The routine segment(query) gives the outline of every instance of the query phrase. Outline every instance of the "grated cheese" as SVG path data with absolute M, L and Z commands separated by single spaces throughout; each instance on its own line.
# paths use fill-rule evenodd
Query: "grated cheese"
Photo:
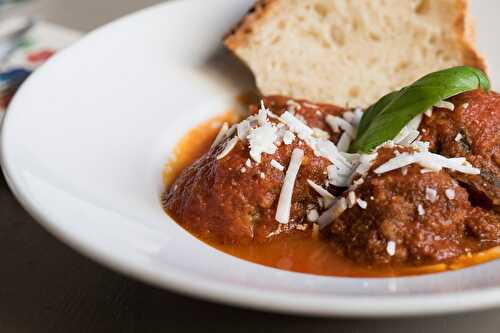
M 211 146 L 211 148 L 215 147 L 216 146 L 224 139 L 229 128 L 227 122 L 223 122 L 225 123 L 221 126 L 221 128 L 213 142 Z
M 323 213 L 318 220 L 318 222 L 320 229 L 322 229 L 327 226 L 331 224 L 334 220 L 341 216 L 343 212 L 347 209 L 347 203 L 345 197 L 340 197 L 342 198 L 337 199 L 331 208 L 330 208 L 324 212 Z
M 249 121 L 248 120 L 244 120 L 238 124 L 237 125 L 237 134 L 241 141 L 242 139 L 242 141 L 246 140 L 250 132 L 251 126 Z
M 228 155 L 236 145 L 238 142 L 239 138 L 237 137 L 238 136 L 234 137 L 226 143 L 226 144 L 223 150 L 216 158 L 218 160 L 222 159 Z
M 322 187 L 313 182 L 312 180 L 308 179 L 307 182 L 311 188 L 315 190 L 322 198 L 331 199 L 332 201 L 335 197 L 332 194 Z
M 425 215 L 425 210 L 422 205 L 423 204 L 418 204 L 417 209 L 419 216 L 421 216 Z
M 387 252 L 390 256 L 394 256 L 396 253 L 396 243 L 393 241 L 389 241 L 387 244 L 386 250 Z
M 463 135 L 460 133 L 458 133 L 455 138 L 455 140 L 454 138 L 455 142 L 459 142 L 463 139 Z
M 434 107 L 438 108 L 442 108 L 447 109 L 451 111 L 454 111 L 455 107 L 453 103 L 446 101 L 440 101 L 435 104 Z
M 313 210 L 309 210 L 307 214 L 307 220 L 310 222 L 316 222 L 319 218 L 319 214 L 317 210 L 315 209 L 311 209 Z
M 271 166 L 280 171 L 283 171 L 285 167 L 275 160 L 273 160 L 275 159 L 271 160 L 270 165 L 271 163 Z
M 318 128 L 313 128 L 313 137 L 320 139 L 329 139 L 330 137 L 329 133 Z
M 394 139 L 393 142 L 396 144 L 403 146 L 409 146 L 419 137 L 420 133 L 419 131 L 414 129 L 409 129 L 406 125 Z
M 341 136 L 337 144 L 337 149 L 341 152 L 347 152 L 349 149 L 350 145 L 352 141 L 352 137 L 346 132 L 344 132 Z
M 465 158 L 447 158 L 441 155 L 428 152 L 420 152 L 412 154 L 403 153 L 393 158 L 377 168 L 374 173 L 380 174 L 404 167 L 416 163 L 425 168 L 430 169 L 435 171 L 439 171 L 445 168 L 467 174 L 471 174 L 475 175 L 480 173 L 479 169 L 466 165 L 466 161 Z
M 248 138 L 250 147 L 250 156 L 255 162 L 260 163 L 261 161 L 261 153 L 273 154 L 277 151 L 277 147 L 274 142 L 278 139 L 277 132 L 277 128 L 271 124 L 267 123 L 259 127 L 250 129 L 250 133 L 247 138 Z
M 245 164 L 248 168 L 252 167 L 252 164 L 250 159 L 246 159 L 248 160 L 245 162 Z
M 325 119 L 328 124 L 331 128 L 333 132 L 338 133 L 342 130 L 349 134 L 352 137 L 356 136 L 355 135 L 355 130 L 352 124 L 340 117 L 331 115 L 327 115 Z
M 329 183 L 335 186 L 340 187 L 348 187 L 349 185 L 349 175 L 344 175 L 340 173 L 340 171 L 336 165 L 331 165 L 327 167 L 327 170 Z
M 260 172 L 260 177 L 261 179 L 265 179 L 266 176 L 264 172 Z
M 292 153 L 290 162 L 285 177 L 278 202 L 277 210 L 275 219 L 282 224 L 286 224 L 289 222 L 290 212 L 292 201 L 292 196 L 296 178 L 304 157 L 304 151 L 300 149 L 295 148 Z
M 347 200 L 348 208 L 352 208 L 356 203 L 356 196 L 354 191 L 352 191 L 348 193 Z
M 452 188 L 450 188 L 445 190 L 445 194 L 449 200 L 453 200 L 455 198 L 455 194 L 456 194 L 454 189 Z
M 294 133 L 290 131 L 286 131 L 284 134 L 283 138 L 283 142 L 287 145 L 292 144 L 295 139 L 295 135 Z
M 418 130 L 422 121 L 422 114 L 420 114 L 416 116 L 405 126 L 408 128 L 414 130 Z
M 334 164 L 336 168 L 344 174 L 349 174 L 352 170 L 352 164 L 346 159 L 332 142 L 328 140 L 320 140 L 311 142 L 312 147 L 316 155 L 323 157 L 327 159 Z
M 357 202 L 358 206 L 363 209 L 366 209 L 368 204 L 367 203 L 367 202 L 359 198 L 358 197 Z
M 282 121 L 290 128 L 290 130 L 296 133 L 300 139 L 304 140 L 310 137 L 314 132 L 312 129 L 303 122 L 288 112 L 284 112 L 281 116 Z
M 301 108 L 302 108 L 300 104 L 293 100 L 288 100 L 286 104 L 288 104 L 286 105 L 290 107 L 289 108 L 293 110 L 298 109 L 296 110 L 301 110 Z
M 233 124 L 228 130 L 225 135 L 224 138 L 231 137 L 236 131 L 237 125 L 235 124 Z
M 436 190 L 428 187 L 425 189 L 426 199 L 432 202 L 433 204 L 437 199 L 438 197 L 437 192 Z

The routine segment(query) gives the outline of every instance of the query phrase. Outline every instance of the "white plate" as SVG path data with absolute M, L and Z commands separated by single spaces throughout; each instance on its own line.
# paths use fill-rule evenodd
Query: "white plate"
M 100 263 L 155 285 L 216 301 L 271 311 L 324 316 L 381 316 L 433 314 L 477 309 L 500 305 L 500 261 L 454 272 L 410 278 L 366 279 L 323 277 L 282 271 L 242 261 L 211 248 L 191 236 L 165 215 L 160 206 L 159 197 L 162 187 L 161 174 L 164 163 L 176 141 L 191 127 L 229 107 L 236 96 L 252 79 L 238 62 L 220 50 L 222 37 L 251 4 L 251 0 L 186 0 L 155 7 L 102 28 L 56 57 L 31 77 L 16 97 L 4 122 L 1 146 L 4 172 L 16 196 L 28 211 L 45 227 L 62 240 Z M 496 15 L 500 10 L 500 2 L 492 0 L 474 0 L 474 12 L 480 15 L 479 28 L 481 46 L 490 61 L 492 73 L 499 74 L 500 62 L 497 38 L 500 28 Z

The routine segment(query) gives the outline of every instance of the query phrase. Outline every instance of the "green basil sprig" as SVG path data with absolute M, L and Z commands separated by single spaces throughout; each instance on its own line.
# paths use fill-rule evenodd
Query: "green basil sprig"
M 416 116 L 426 111 L 438 102 L 462 93 L 480 88 L 486 91 L 490 89 L 490 83 L 487 77 L 481 70 L 466 66 L 460 66 L 439 71 L 426 75 L 411 85 L 382 97 L 379 101 L 366 110 L 358 127 L 357 135 L 350 148 L 350 152 L 368 153 L 381 144 L 392 139 Z

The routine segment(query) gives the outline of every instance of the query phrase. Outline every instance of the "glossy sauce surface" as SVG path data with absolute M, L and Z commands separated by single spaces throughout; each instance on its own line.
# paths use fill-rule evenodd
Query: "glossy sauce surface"
M 320 275 L 354 277 L 380 277 L 414 275 L 433 273 L 462 268 L 491 260 L 500 257 L 500 248 L 495 248 L 479 253 L 460 257 L 454 261 L 421 266 L 404 265 L 375 267 L 358 264 L 346 258 L 323 236 L 312 237 L 311 233 L 297 233 L 274 239 L 265 243 L 245 245 L 236 245 L 218 244 L 194 234 L 197 238 L 223 252 L 248 261 L 284 270 Z M 208 151 L 223 122 L 235 122 L 235 116 L 230 112 L 221 115 L 201 124 L 187 133 L 178 143 L 173 153 L 173 157 L 166 167 L 163 178 L 166 186 L 170 185 L 183 170 Z M 167 212 L 174 220 L 181 221 L 179 217 Z

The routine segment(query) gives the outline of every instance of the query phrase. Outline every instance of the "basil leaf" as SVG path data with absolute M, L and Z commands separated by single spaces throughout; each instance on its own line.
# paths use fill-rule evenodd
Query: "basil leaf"
M 480 88 L 486 91 L 490 89 L 490 83 L 486 75 L 478 69 L 466 66 L 460 66 L 439 71 L 426 75 L 411 85 L 400 90 L 387 94 L 365 112 L 358 127 L 357 136 L 350 148 L 351 152 L 368 153 L 379 145 L 394 138 L 414 117 L 426 111 L 438 102 L 462 93 Z

